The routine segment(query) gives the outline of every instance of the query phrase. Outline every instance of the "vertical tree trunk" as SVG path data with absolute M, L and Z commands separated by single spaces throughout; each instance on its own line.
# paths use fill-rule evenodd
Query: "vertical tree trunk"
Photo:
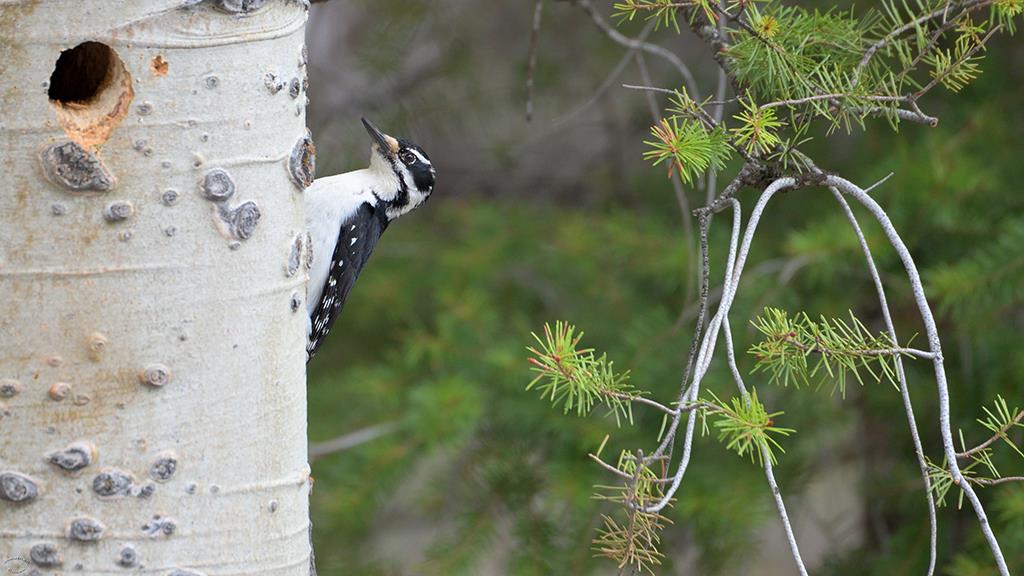
M 312 148 L 305 131 L 304 5 L 296 0 L 0 0 L 0 560 L 1 572 L 57 567 L 80 574 L 115 574 L 142 567 L 152 574 L 307 574 L 309 567 L 304 330 L 305 261 L 309 258 L 302 213 L 302 189 L 311 179 Z

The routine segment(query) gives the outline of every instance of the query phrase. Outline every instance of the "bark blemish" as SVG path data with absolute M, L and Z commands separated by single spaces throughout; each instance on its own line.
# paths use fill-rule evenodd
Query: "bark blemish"
M 120 567 L 130 568 L 136 566 L 139 562 L 139 554 L 133 547 L 125 545 L 119 552 L 117 563 Z
M 122 470 L 110 468 L 102 471 L 94 477 L 92 484 L 93 491 L 102 498 L 112 498 L 124 496 L 130 494 L 134 481 L 132 475 L 128 472 Z
M 161 197 L 162 201 L 165 206 L 172 206 L 176 204 L 179 198 L 179 192 L 174 189 L 169 189 L 164 191 Z
M 48 461 L 53 465 L 67 472 L 76 472 L 85 468 L 93 463 L 97 456 L 97 449 L 91 442 L 79 441 L 73 443 L 62 449 L 52 452 L 48 456 Z
M 311 185 L 315 177 L 315 168 L 316 150 L 310 133 L 307 129 L 307 133 L 297 141 L 290 155 L 289 162 L 289 170 L 293 183 L 301 190 L 303 190 Z
M 99 332 L 95 332 L 90 334 L 87 340 L 89 358 L 96 362 L 102 360 L 104 354 L 108 343 L 106 336 Z
M 70 139 L 83 147 L 94 147 L 107 141 L 113 131 L 125 118 L 134 95 L 131 77 L 122 61 L 114 50 L 105 44 L 89 41 L 62 52 L 56 62 L 48 87 L 48 95 L 52 106 L 56 112 L 59 123 Z
M 159 482 L 165 482 L 170 480 L 176 472 L 178 465 L 178 458 L 173 452 L 165 452 L 159 456 L 150 469 L 150 476 L 155 480 Z
M 134 207 L 130 202 L 124 201 L 118 201 L 110 204 L 104 209 L 104 217 L 109 223 L 114 223 L 126 220 L 132 216 L 134 212 Z
M 45 177 L 54 184 L 65 188 L 73 192 L 107 192 L 114 186 L 113 178 L 96 155 L 82 147 L 78 142 L 71 141 L 60 144 L 54 144 L 44 148 L 39 157 Z
M 261 213 L 256 203 L 251 201 L 246 201 L 232 211 L 229 222 L 232 233 L 235 237 L 241 240 L 247 240 L 254 234 L 261 218 Z
M 71 393 L 72 387 L 69 383 L 63 382 L 59 382 L 52 384 L 48 391 L 48 396 L 55 401 L 61 401 L 67 397 Z
M 39 494 L 39 490 L 37 482 L 29 476 L 16 472 L 7 471 L 0 473 L 0 500 L 17 503 L 31 502 L 37 498 Z
M 308 231 L 305 236 L 305 254 L 304 265 L 307 271 L 312 268 L 314 256 L 313 247 L 313 243 L 311 235 Z
M 63 558 L 57 546 L 52 543 L 45 542 L 33 545 L 30 549 L 29 557 L 32 563 L 37 566 L 47 568 L 58 567 L 63 564 Z
M 298 291 L 293 291 L 290 301 L 290 308 L 293 313 L 297 313 L 301 309 L 302 301 L 301 296 Z
M 137 489 L 133 489 L 132 494 L 133 495 L 139 498 L 144 499 L 151 497 L 156 491 L 156 485 L 152 482 L 147 482 L 140 486 L 139 485 Z
M 215 0 L 215 5 L 223 11 L 234 14 L 249 14 L 258 10 L 264 6 L 266 0 Z
M 264 75 L 264 85 L 271 95 L 275 95 L 285 88 L 287 84 L 284 80 L 280 79 L 274 72 L 269 72 Z
M 160 515 L 153 515 L 150 521 L 143 525 L 142 530 L 146 535 L 154 538 L 163 536 L 166 537 L 172 536 L 176 530 L 176 523 L 173 519 L 164 517 Z
M 166 76 L 169 70 L 169 63 L 164 59 L 162 55 L 157 55 L 150 61 L 150 68 L 154 75 L 160 77 Z
M 286 277 L 293 277 L 298 271 L 302 263 L 302 252 L 304 243 L 304 239 L 302 235 L 297 235 L 291 245 L 291 248 L 285 269 Z M 0 394 L 2 394 L 2 388 L 0 388 Z
M 83 542 L 95 542 L 101 540 L 104 532 L 106 528 L 102 523 L 95 519 L 83 516 L 71 520 L 68 524 L 65 532 L 66 536 L 69 540 Z
M 155 363 L 148 366 L 140 373 L 139 377 L 141 382 L 150 386 L 159 388 L 165 386 L 171 379 L 171 370 L 166 366 L 159 363 Z
M 203 195 L 207 200 L 218 202 L 226 201 L 232 197 L 236 191 L 234 180 L 227 171 L 221 168 L 216 168 L 206 173 L 201 187 Z
M 15 396 L 21 392 L 22 388 L 21 382 L 15 379 L 0 379 L 0 397 L 10 398 Z

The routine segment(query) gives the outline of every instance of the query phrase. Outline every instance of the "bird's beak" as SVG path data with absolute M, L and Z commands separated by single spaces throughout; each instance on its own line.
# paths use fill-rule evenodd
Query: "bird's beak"
M 381 153 L 392 156 L 398 153 L 399 147 L 398 141 L 394 138 L 385 134 L 371 122 L 365 118 L 362 118 L 362 123 Z

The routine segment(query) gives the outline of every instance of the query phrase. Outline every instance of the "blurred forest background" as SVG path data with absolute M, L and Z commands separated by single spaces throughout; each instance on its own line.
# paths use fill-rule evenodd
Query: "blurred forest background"
M 612 479 L 586 458 L 610 431 L 614 448 L 652 446 L 662 417 L 636 408 L 636 425 L 616 429 L 614 419 L 563 415 L 523 388 L 531 380 L 525 348 L 546 320 L 566 319 L 586 331 L 586 343 L 609 353 L 618 368 L 631 370 L 634 384 L 666 403 L 675 398 L 693 327 L 693 303 L 684 301 L 688 260 L 679 207 L 665 172 L 640 158 L 652 119 L 644 94 L 619 87 L 622 82 L 644 83 L 632 62 L 599 93 L 625 52 L 569 2 L 547 2 L 540 39 L 533 122 L 525 121 L 527 53 L 535 3 L 522 0 L 332 0 L 310 9 L 310 126 L 317 141 L 319 176 L 364 167 L 370 143 L 358 122 L 362 115 L 426 148 L 439 172 L 433 201 L 388 229 L 327 344 L 309 367 L 310 436 L 313 443 L 384 423 L 395 430 L 366 444 L 315 460 L 312 510 L 320 575 L 615 574 L 615 565 L 594 557 L 589 543 L 607 506 L 591 499 L 592 486 Z M 892 171 L 896 175 L 873 194 L 888 211 L 925 274 L 926 289 L 937 307 L 951 381 L 953 422 L 971 445 L 989 436 L 975 421 L 1000 393 L 1014 406 L 1024 405 L 1024 161 L 1024 49 L 1019 36 L 994 39 L 978 80 L 959 95 L 936 90 L 924 107 L 942 120 L 937 129 L 906 123 L 894 134 L 880 118 L 865 131 L 817 141 L 805 147 L 820 165 L 866 187 Z M 796 429 L 776 470 L 809 568 L 817 575 L 925 573 L 929 523 L 898 390 L 886 384 L 850 387 L 844 400 L 826 386 L 817 391 L 771 387 L 750 377 L 769 407 L 786 411 L 780 424 Z M 746 322 L 767 305 L 841 318 L 850 310 L 875 329 L 882 326 L 875 295 L 855 238 L 827 190 L 807 190 L 779 197 L 770 209 L 731 317 L 741 351 L 758 339 Z M 669 515 L 664 574 L 789 574 L 795 572 L 761 470 L 706 436 L 697 440 L 688 483 Z M 940 511 L 940 566 L 953 576 L 992 574 L 992 561 L 970 510 L 956 511 L 955 501 Z M 980 491 L 1012 569 L 1024 570 L 1024 486 L 1009 484 Z M 922 331 L 901 267 L 876 226 L 862 219 L 887 284 L 898 330 L 906 336 Z M 934 378 L 927 362 L 908 362 L 909 377 L 927 454 L 940 458 Z M 717 70 L 704 47 L 689 34 L 662 30 L 650 38 L 685 58 L 705 94 L 714 92 Z M 719 275 L 728 241 L 728 218 L 718 218 L 711 231 L 712 279 Z M 664 61 L 647 58 L 655 86 L 679 87 L 682 79 Z M 725 398 L 733 388 L 720 358 L 705 383 Z M 1003 474 L 1021 474 L 1019 461 L 1005 460 Z M 704 190 L 690 189 L 691 206 L 703 204 Z M 642 22 L 621 28 L 635 36 Z

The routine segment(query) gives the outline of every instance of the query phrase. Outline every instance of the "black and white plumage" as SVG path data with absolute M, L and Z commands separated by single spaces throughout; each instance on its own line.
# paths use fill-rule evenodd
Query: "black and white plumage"
M 436 172 L 425 152 L 414 143 L 386 135 L 364 118 L 363 123 L 372 139 L 370 164 L 368 168 L 330 177 L 317 179 L 305 192 L 306 226 L 313 240 L 313 260 L 307 292 L 308 326 L 307 361 L 313 357 L 340 314 L 350 291 L 370 257 L 380 237 L 391 222 L 423 204 L 433 191 Z

